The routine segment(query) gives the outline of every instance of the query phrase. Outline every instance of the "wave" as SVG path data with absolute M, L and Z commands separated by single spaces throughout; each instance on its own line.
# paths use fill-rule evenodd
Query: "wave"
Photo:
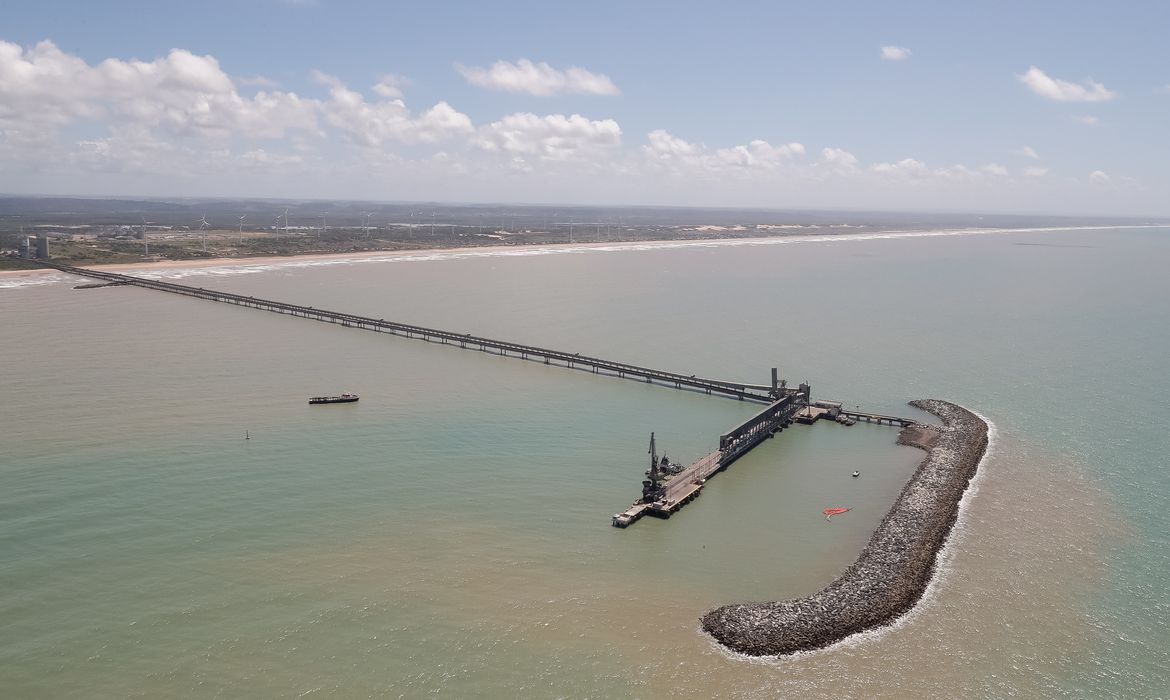
M 18 277 L 8 277 L 0 276 L 0 290 L 7 289 L 16 289 L 56 284 L 65 282 L 76 281 L 75 277 L 54 273 L 38 273 L 33 275 Z
M 698 248 L 751 247 L 801 244 L 806 243 L 842 243 L 862 241 L 936 237 L 1107 230 L 1147 227 L 1160 228 L 1159 226 L 1099 226 L 965 229 L 941 229 L 925 231 L 897 231 L 794 235 L 778 237 L 735 239 L 684 240 L 545 245 L 517 248 L 491 247 L 473 250 L 438 250 L 422 252 L 406 252 L 353 257 L 290 259 L 256 265 L 244 262 L 225 266 L 150 270 L 134 273 L 152 279 L 179 279 L 190 276 L 250 274 L 275 270 L 366 264 L 452 261 L 483 258 L 534 257 L 599 253 L 623 253 Z
M 350 257 L 293 257 L 286 260 L 266 260 L 262 263 L 233 262 L 220 265 L 139 269 L 133 266 L 114 267 L 110 269 L 145 278 L 157 280 L 207 276 L 213 277 L 255 274 L 274 271 L 345 265 L 388 263 L 432 262 L 501 257 L 533 257 L 598 253 L 623 253 L 698 248 L 755 247 L 814 243 L 831 244 L 865 241 L 940 237 L 1111 230 L 1142 228 L 1166 228 L 1165 225 L 1144 224 L 1013 228 L 969 228 L 916 231 L 899 230 L 846 233 L 828 233 L 733 239 L 677 240 L 634 242 L 590 243 L 527 246 L 518 248 L 500 247 L 487 247 L 479 249 L 436 250 L 421 252 L 398 252 Z M 47 281 L 5 280 L 0 277 L 0 289 L 68 281 L 74 278 L 53 277 Z
M 998 429 L 995 423 L 978 412 L 967 408 L 987 425 L 987 446 L 978 464 L 975 475 L 968 484 L 959 502 L 956 519 L 936 557 L 935 570 L 922 595 L 912 608 L 888 624 L 872 629 L 856 633 L 825 647 L 781 656 L 751 656 L 729 650 L 699 627 L 698 632 L 707 638 L 720 653 L 733 660 L 775 666 L 785 665 L 816 655 L 821 655 L 843 648 L 853 649 L 880 640 L 892 632 L 909 624 L 924 614 L 936 600 L 939 588 L 944 585 L 954 572 L 954 560 L 958 542 L 968 534 L 966 523 L 971 502 L 977 494 L 984 479 L 988 461 L 995 450 L 998 436 Z

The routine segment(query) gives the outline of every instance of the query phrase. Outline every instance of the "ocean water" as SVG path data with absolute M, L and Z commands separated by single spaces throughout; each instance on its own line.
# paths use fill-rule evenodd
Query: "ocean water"
M 1170 356 L 1170 230 L 1099 228 L 800 237 L 784 241 L 631 245 L 398 256 L 348 263 L 307 262 L 144 272 L 190 284 L 557 348 L 699 375 L 766 383 L 770 366 L 792 381 L 810 380 L 816 396 L 889 413 L 912 414 L 909 399 L 937 396 L 964 404 L 993 421 L 997 435 L 926 601 L 895 625 L 816 653 L 757 661 L 725 654 L 698 630 L 698 616 L 721 603 L 797 596 L 817 590 L 854 559 L 923 453 L 895 445 L 891 427 L 818 425 L 787 430 L 711 481 L 701 497 L 669 521 L 645 520 L 623 532 L 608 522 L 637 495 L 650 430 L 671 457 L 684 462 L 710 451 L 723 430 L 757 409 L 744 403 L 132 288 L 77 290 L 66 275 L 0 278 L 0 435 L 0 695 L 13 698 L 304 697 L 1166 697 L 1170 681 L 1168 506 L 1165 357 Z M 348 390 L 363 394 L 356 405 L 309 407 L 306 396 Z M 828 505 L 854 508 L 829 524 L 819 512 Z

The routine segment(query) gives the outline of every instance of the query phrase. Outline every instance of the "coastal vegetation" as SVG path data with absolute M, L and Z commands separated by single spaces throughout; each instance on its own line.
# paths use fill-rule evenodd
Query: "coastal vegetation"
M 0 252 L 15 256 L 21 239 L 36 235 L 48 236 L 51 256 L 60 263 L 80 265 L 369 252 L 478 247 L 684 240 L 733 239 L 948 228 L 1031 227 L 1070 225 L 1068 217 L 819 211 L 739 210 L 685 208 L 500 205 L 443 205 L 418 203 L 304 202 L 261 200 L 130 200 L 0 196 Z M 1116 218 L 1076 219 L 1077 225 L 1122 223 Z M 0 255 L 0 268 L 12 267 Z

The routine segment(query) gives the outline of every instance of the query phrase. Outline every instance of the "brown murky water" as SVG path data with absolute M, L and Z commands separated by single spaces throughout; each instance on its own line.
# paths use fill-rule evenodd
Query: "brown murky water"
M 1067 234 L 1097 248 L 1012 246 L 1005 238 L 892 239 L 751 248 L 706 247 L 272 269 L 248 276 L 222 271 L 186 282 L 746 380 L 779 363 L 793 380 L 811 378 L 816 394 L 896 414 L 908 398 L 935 396 L 959 401 L 992 418 L 999 431 L 927 600 L 896 625 L 823 651 L 774 661 L 726 655 L 697 630 L 701 613 L 724 602 L 802 595 L 823 585 L 852 560 L 923 453 L 894 445 L 892 428 L 822 426 L 788 431 L 734 466 L 678 517 L 615 531 L 607 518 L 635 496 L 649 430 L 680 460 L 702 455 L 721 431 L 753 410 L 730 402 L 125 288 L 73 292 L 66 283 L 0 290 L 8 362 L 0 373 L 4 396 L 5 456 L 0 462 L 0 684 L 16 697 L 908 697 L 1156 697 L 1163 693 L 1166 629 L 1163 509 L 1168 500 L 1157 459 L 1162 434 L 1143 425 L 1094 441 L 1092 426 L 1119 406 L 1156 416 L 1157 375 L 1150 348 L 1168 346 L 1162 308 L 1135 307 L 1092 271 L 1113 255 L 1147 299 L 1169 290 L 1153 263 L 1162 239 Z M 307 395 L 353 389 L 364 396 L 357 406 L 309 409 Z M 828 524 L 819 511 L 830 504 L 854 507 Z M 1125 374 L 1097 361 L 1107 353 L 1126 367 Z M 792 304 L 791 289 L 820 289 Z M 1043 287 L 1043 303 L 1021 303 Z M 1142 514 L 1126 507 L 1140 494 Z

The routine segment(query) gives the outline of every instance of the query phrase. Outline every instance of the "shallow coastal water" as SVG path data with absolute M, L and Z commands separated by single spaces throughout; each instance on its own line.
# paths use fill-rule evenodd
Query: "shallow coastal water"
M 893 444 L 893 428 L 824 425 L 787 431 L 723 473 L 676 518 L 614 530 L 607 518 L 635 497 L 651 429 L 673 459 L 686 460 L 710 450 L 719 433 L 754 409 L 734 402 L 129 288 L 76 291 L 66 282 L 0 289 L 6 362 L 0 373 L 4 432 L 0 477 L 0 683 L 17 697 L 174 696 L 624 696 L 906 695 L 1158 697 L 1168 664 L 1165 451 L 1162 359 L 1170 349 L 1166 230 L 1143 229 L 655 247 L 526 255 L 431 256 L 426 260 L 280 267 L 242 275 L 233 270 L 154 271 L 192 284 L 513 340 L 710 376 L 764 382 L 771 365 L 793 380 L 809 379 L 817 396 L 905 415 L 907 399 L 937 396 L 970 406 L 996 423 L 1000 436 L 956 533 L 945 574 L 925 604 L 895 629 L 799 658 L 755 663 L 724 654 L 697 630 L 700 614 L 722 603 L 808 594 L 853 560 L 923 453 Z M 356 406 L 308 407 L 307 395 L 347 390 L 364 395 Z M 826 524 L 821 508 L 851 505 L 855 510 Z

